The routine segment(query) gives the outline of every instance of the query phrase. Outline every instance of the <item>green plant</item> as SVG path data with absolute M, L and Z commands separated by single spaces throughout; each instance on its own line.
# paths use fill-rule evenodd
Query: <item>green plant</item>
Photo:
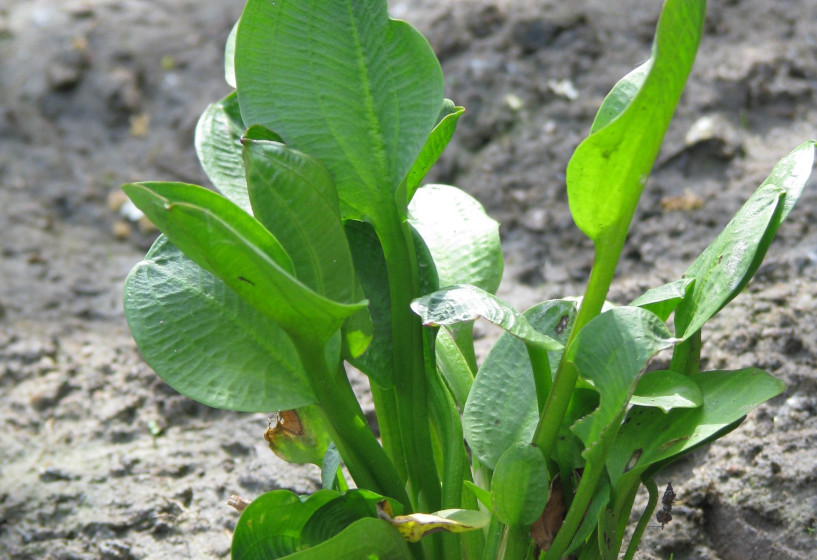
M 784 385 L 758 369 L 698 372 L 702 326 L 743 289 L 760 264 L 774 234 L 798 198 L 812 168 L 814 142 L 806 142 L 787 155 L 722 232 L 678 281 L 650 290 L 629 305 L 604 310 L 606 296 L 637 202 L 693 62 L 706 12 L 704 0 L 666 0 L 658 26 L 651 58 L 615 85 L 567 168 L 568 197 L 575 223 L 595 243 L 595 261 L 583 300 L 551 300 L 520 313 L 494 296 L 503 270 L 497 225 L 470 196 L 452 186 L 419 184 L 450 140 L 463 109 L 444 99 L 441 69 L 426 40 L 406 23 L 389 19 L 384 1 L 250 0 L 228 42 L 226 76 L 237 91 L 206 109 L 197 128 L 195 148 L 218 194 L 194 185 L 164 182 L 127 184 L 123 189 L 164 233 L 127 278 L 124 306 L 132 332 L 148 363 L 175 389 L 210 406 L 246 411 L 282 411 L 283 428 L 266 433 L 272 447 L 289 460 L 321 464 L 324 489 L 308 497 L 277 489 L 259 497 L 245 509 L 234 531 L 233 558 L 430 558 L 617 558 L 637 489 L 644 484 L 651 498 L 624 555 L 630 559 L 658 500 L 655 475 L 672 460 L 734 429 L 750 409 L 781 392 Z M 382 443 L 375 438 L 351 389 L 343 363 L 348 362 L 369 376 Z M 472 343 L 472 322 L 481 316 L 507 330 L 478 367 Z M 654 354 L 673 348 L 669 369 L 643 373 Z M 358 488 L 348 491 L 341 458 Z M 675 334 L 664 324 L 674 312 Z

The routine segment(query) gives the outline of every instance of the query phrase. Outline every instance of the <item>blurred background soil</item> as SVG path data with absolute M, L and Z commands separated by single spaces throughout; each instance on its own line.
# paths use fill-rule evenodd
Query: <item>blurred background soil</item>
M 274 457 L 262 438 L 267 416 L 212 410 L 175 394 L 140 360 L 122 314 L 121 291 L 125 275 L 144 253 L 154 234 L 122 213 L 121 182 L 158 178 L 207 184 L 193 152 L 193 129 L 204 106 L 228 93 L 222 70 L 222 46 L 243 5 L 239 0 L 0 0 L 0 559 L 161 559 L 229 557 L 230 533 L 239 515 L 224 503 L 233 492 L 249 498 L 278 487 L 308 493 L 320 485 L 317 468 L 293 468 Z M 425 32 L 446 72 L 447 95 L 467 108 L 451 145 L 429 180 L 456 184 L 476 196 L 502 224 L 507 270 L 500 294 L 522 308 L 546 299 L 580 294 L 593 257 L 590 244 L 573 225 L 567 206 L 563 173 L 571 152 L 586 133 L 604 95 L 620 77 L 647 58 L 659 9 L 656 2 L 588 0 L 561 2 L 546 0 L 392 0 L 391 13 Z M 704 330 L 705 368 L 761 367 L 787 382 L 787 392 L 751 413 L 743 425 L 719 443 L 693 454 L 658 477 L 659 486 L 671 481 L 678 495 L 672 524 L 650 527 L 637 557 L 682 560 L 814 559 L 817 546 L 817 186 L 813 179 L 748 289 Z M 706 31 L 696 65 L 637 215 L 610 299 L 625 304 L 644 290 L 678 278 L 782 157 L 814 134 L 817 121 L 817 5 L 811 0 L 710 2 Z M 479 342 L 484 353 L 490 333 Z

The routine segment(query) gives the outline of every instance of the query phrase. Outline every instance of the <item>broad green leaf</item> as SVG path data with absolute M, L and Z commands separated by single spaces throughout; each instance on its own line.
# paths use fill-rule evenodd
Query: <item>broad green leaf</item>
M 437 334 L 435 348 L 437 365 L 439 370 L 451 388 L 454 397 L 460 409 L 464 408 L 469 393 L 474 379 L 473 375 L 467 361 L 450 333 L 447 329 L 440 329 Z
M 618 307 L 593 318 L 579 333 L 566 351 L 565 359 L 575 365 L 581 378 L 591 382 L 600 395 L 600 406 L 591 414 L 575 423 L 570 429 L 584 442 L 586 449 L 583 455 L 589 460 L 588 455 L 605 434 L 609 435 L 608 426 L 614 434 L 616 422 L 620 422 L 639 375 L 648 362 L 658 351 L 671 347 L 676 341 L 662 321 L 652 312 L 636 307 Z
M 436 125 L 429 135 L 421 152 L 398 191 L 397 198 L 400 209 L 407 208 L 424 177 L 437 161 L 448 144 L 454 133 L 458 119 L 465 111 L 464 107 L 455 106 L 451 100 L 445 99 Z
M 520 442 L 530 442 L 539 419 L 533 374 L 525 345 L 520 339 L 506 333 L 499 338 L 477 373 L 463 412 L 463 428 L 466 439 L 473 453 L 484 464 L 490 468 L 494 467 L 499 457 L 510 445 Z M 524 313 L 533 326 L 541 332 L 549 334 L 560 343 L 565 343 L 576 314 L 576 303 L 572 301 L 554 300 L 533 307 Z M 562 350 L 549 352 L 550 363 L 553 375 L 561 358 Z
M 732 219 L 717 238 L 710 244 L 685 273 L 685 277 L 694 278 L 695 282 L 692 292 L 677 308 L 675 321 L 678 335 L 687 338 L 697 331 L 744 288 L 761 263 L 775 233 L 798 199 L 810 175 L 813 166 L 815 141 L 809 141 L 802 144 L 778 162 L 769 176 Z
M 278 142 L 255 139 L 258 132 L 266 134 L 262 127 L 251 127 L 242 141 L 249 193 L 255 217 L 272 233 L 291 257 L 297 278 L 318 293 L 332 300 L 345 302 L 353 300 L 356 280 L 353 262 L 339 214 L 337 194 L 331 177 L 325 168 L 313 158 Z
M 667 0 L 660 17 L 650 60 L 617 84 L 602 106 L 591 133 L 577 148 L 568 165 L 566 178 L 570 209 L 577 226 L 594 241 L 617 239 L 625 235 L 644 185 L 657 155 L 664 135 L 692 66 L 702 32 L 706 2 L 702 0 Z
M 382 515 L 390 525 L 397 529 L 407 542 L 417 542 L 427 535 L 443 531 L 450 533 L 462 533 L 487 527 L 491 520 L 491 515 L 488 511 L 461 509 L 446 509 L 431 514 L 425 513 L 416 513 L 392 517 Z
M 491 500 L 494 512 L 504 524 L 516 527 L 525 527 L 530 525 L 540 517 L 545 507 L 549 491 L 549 479 L 546 461 L 540 450 L 531 444 L 517 443 L 507 448 L 497 461 L 491 483 Z
M 308 340 L 327 341 L 339 328 L 345 319 L 363 305 L 332 301 L 311 290 L 292 275 L 292 263 L 275 238 L 258 222 L 230 201 L 201 187 L 180 183 L 132 183 L 122 187 L 131 199 L 164 234 L 192 260 L 216 275 L 254 307 L 274 320 L 291 336 Z
M 659 408 L 666 412 L 674 408 L 694 408 L 701 405 L 702 399 L 701 393 L 697 385 L 686 375 L 666 370 L 647 372 L 639 378 L 633 395 L 630 400 L 630 404 Z
M 370 543 L 369 548 L 360 549 L 361 535 L 356 533 L 352 539 L 346 531 L 362 519 L 369 518 L 375 523 L 366 525 L 373 535 L 388 536 L 377 527 L 393 530 L 387 523 L 373 518 L 377 515 L 377 503 L 385 498 L 368 491 L 356 490 L 341 494 L 331 490 L 321 490 L 309 496 L 298 496 L 287 490 L 275 490 L 258 497 L 242 513 L 233 535 L 232 556 L 233 560 L 272 560 L 280 558 L 344 558 L 351 560 L 362 557 L 353 555 L 365 550 L 375 553 L 384 550 L 403 550 L 393 546 L 388 537 L 381 543 Z M 327 551 L 326 543 L 333 543 L 332 554 Z M 394 531 L 404 547 L 404 540 Z M 395 502 L 389 501 L 395 507 L 399 507 Z
M 345 357 L 352 365 L 364 373 L 374 382 L 385 389 L 395 386 L 392 379 L 393 363 L 393 352 L 390 291 L 384 254 L 376 233 L 370 224 L 349 219 L 343 226 L 349 243 L 358 279 L 369 304 L 368 309 L 371 319 L 373 330 L 372 340 L 365 352 L 359 357 Z
M 326 165 L 335 180 L 341 198 L 343 217 L 372 220 L 374 224 L 394 213 L 396 190 L 417 159 L 443 108 L 443 80 L 440 66 L 428 42 L 406 22 L 388 19 L 386 1 L 350 2 L 343 0 L 302 1 L 298 0 L 248 0 L 237 31 L 235 66 L 243 122 L 264 126 L 279 133 L 288 145 L 309 154 Z
M 779 394 L 786 388 L 784 384 L 761 370 L 750 368 L 733 371 L 708 371 L 691 375 L 690 379 L 698 385 L 702 395 L 703 405 L 697 408 L 678 408 L 666 413 L 654 408 L 635 406 L 629 411 L 607 460 L 607 467 L 613 486 L 619 486 L 618 480 L 623 476 L 623 485 L 638 484 L 640 476 L 650 465 L 674 456 L 680 456 L 737 421 L 758 405 Z
M 462 190 L 452 186 L 432 184 L 418 189 L 409 206 L 409 222 L 421 236 L 431 252 L 439 279 L 439 284 L 443 287 L 456 284 L 471 284 L 493 294 L 499 288 L 503 270 L 503 257 L 499 235 L 499 224 L 488 216 L 480 203 Z
M 372 518 L 363 518 L 353 523 L 333 538 L 306 550 L 287 556 L 285 560 L 325 560 L 329 558 L 336 560 L 413 560 L 413 557 L 402 535 L 385 521 Z M 253 557 L 253 560 L 267 560 L 267 557 Z
M 419 315 L 424 325 L 429 326 L 450 325 L 482 317 L 529 344 L 535 345 L 549 351 L 555 351 L 563 348 L 562 344 L 553 338 L 543 334 L 532 326 L 523 314 L 495 296 L 477 287 L 469 285 L 452 285 L 433 293 L 414 300 L 411 305 L 413 311 Z
M 659 316 L 662 320 L 666 321 L 675 309 L 691 289 L 691 287 L 694 282 L 694 278 L 685 278 L 654 288 L 648 290 L 628 305 L 635 307 L 641 307 L 649 310 Z
M 235 56 L 236 35 L 239 22 L 237 21 L 233 26 L 228 36 L 225 47 L 225 80 L 229 86 L 236 89 L 235 66 L 234 62 Z
M 315 402 L 297 353 L 289 337 L 269 318 L 255 309 L 217 278 L 187 258 L 164 237 L 160 236 L 143 260 L 135 266 L 126 280 L 124 292 L 125 313 L 132 333 L 146 362 L 175 390 L 208 406 L 250 412 L 264 412 L 289 409 Z

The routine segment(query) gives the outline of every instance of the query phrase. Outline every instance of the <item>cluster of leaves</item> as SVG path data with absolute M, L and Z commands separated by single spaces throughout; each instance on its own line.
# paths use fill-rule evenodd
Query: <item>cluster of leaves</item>
M 812 167 L 814 142 L 806 142 L 784 158 L 724 230 L 678 281 L 650 290 L 629 305 L 607 309 L 605 298 L 637 203 L 694 60 L 706 12 L 704 0 L 666 0 L 650 58 L 613 88 L 567 168 L 568 197 L 575 223 L 595 244 L 595 261 L 584 298 L 547 301 L 521 313 L 494 296 L 503 270 L 497 225 L 471 196 L 453 186 L 420 184 L 450 140 L 463 109 L 444 99 L 441 67 L 425 39 L 408 24 L 388 18 L 385 1 L 249 0 L 227 43 L 226 79 L 237 90 L 206 109 L 197 126 L 195 148 L 217 193 L 195 185 L 161 182 L 125 184 L 125 193 L 164 232 L 125 283 L 125 308 L 131 330 L 147 362 L 176 390 L 210 406 L 245 411 L 280 411 L 278 424 L 266 433 L 272 449 L 290 461 L 321 465 L 324 489 L 308 497 L 277 489 L 258 498 L 242 513 L 234 535 L 233 558 L 349 559 L 616 558 L 621 548 L 636 492 L 643 483 L 652 497 L 625 554 L 630 559 L 658 498 L 654 477 L 667 463 L 735 428 L 749 410 L 782 391 L 783 384 L 758 369 L 699 372 L 702 325 L 741 291 L 760 264 L 775 232 L 798 198 Z M 344 364 L 350 363 L 369 377 L 382 441 L 371 431 L 350 386 Z M 480 366 L 475 359 L 471 325 L 480 316 L 507 330 Z M 654 354 L 673 348 L 669 369 L 643 373 Z M 349 491 L 341 459 L 358 488 Z M 674 333 L 665 325 L 674 311 Z

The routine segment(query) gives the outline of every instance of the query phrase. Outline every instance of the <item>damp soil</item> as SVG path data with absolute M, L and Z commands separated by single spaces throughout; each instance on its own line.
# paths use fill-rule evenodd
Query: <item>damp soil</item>
M 155 233 L 121 213 L 121 182 L 162 178 L 207 184 L 192 150 L 194 123 L 206 105 L 229 92 L 222 73 L 222 45 L 241 8 L 241 0 L 0 0 L 0 545 L 0 559 L 101 559 L 226 558 L 238 513 L 224 503 L 232 493 L 250 498 L 277 487 L 308 493 L 319 486 L 319 472 L 281 463 L 265 446 L 266 415 L 213 410 L 173 393 L 140 359 L 122 314 L 121 291 L 126 272 L 140 259 Z M 564 170 L 572 150 L 586 134 L 600 101 L 617 79 L 648 57 L 659 6 L 634 0 L 557 2 L 549 0 L 392 0 L 391 12 L 426 33 L 446 72 L 447 95 L 467 108 L 454 140 L 429 180 L 455 184 L 474 194 L 501 223 L 507 259 L 501 295 L 522 308 L 546 299 L 580 294 L 591 263 L 591 246 L 572 224 L 565 195 Z M 657 477 L 659 486 L 671 481 L 677 495 L 671 524 L 648 528 L 637 558 L 687 560 L 809 560 L 817 545 L 817 186 L 813 179 L 748 289 L 705 328 L 705 368 L 761 367 L 787 382 L 786 392 L 749 414 L 742 426 L 713 446 L 695 452 Z M 783 155 L 814 134 L 817 121 L 817 6 L 810 0 L 712 2 L 699 56 L 632 228 L 610 299 L 623 304 L 647 289 L 678 278 Z

